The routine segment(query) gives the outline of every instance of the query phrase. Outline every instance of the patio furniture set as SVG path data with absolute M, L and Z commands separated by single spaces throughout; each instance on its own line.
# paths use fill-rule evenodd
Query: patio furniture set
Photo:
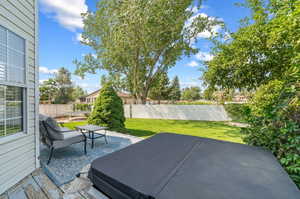
M 50 150 L 49 158 L 47 164 L 51 164 L 50 163 L 55 149 L 63 148 L 77 143 L 84 142 L 84 153 L 87 154 L 87 141 L 91 139 L 91 147 L 93 150 L 95 140 L 99 138 L 104 138 L 107 145 L 108 144 L 106 133 L 107 127 L 103 127 L 95 125 L 90 124 L 82 126 L 77 126 L 75 130 L 71 130 L 65 127 L 61 127 L 61 125 L 52 118 L 44 115 L 40 115 L 40 125 L 41 140 Z
M 300 198 L 300 192 L 296 186 L 285 171 L 280 165 L 272 153 L 262 148 L 199 137 L 174 134 L 175 133 L 161 133 L 131 145 L 125 148 L 96 159 L 91 164 L 88 173 L 88 178 L 96 189 L 105 195 L 112 199 L 196 199 L 200 198 L 207 199 L 272 199 L 281 199 L 285 198 L 294 199 Z M 85 142 L 85 153 L 86 151 L 86 140 L 91 138 L 93 147 L 95 138 L 104 137 L 106 140 L 106 133 L 97 137 L 95 131 L 102 130 L 101 127 L 88 125 L 77 127 L 78 131 L 71 132 L 79 136 L 73 138 L 63 137 L 63 140 L 53 141 L 50 147 L 65 146 L 71 143 L 81 142 Z M 48 118 L 41 123 L 48 129 L 47 133 L 52 136 L 53 132 L 57 132 L 54 127 L 52 120 Z M 65 135 L 64 129 L 56 126 L 63 135 Z M 48 127 L 50 121 L 52 127 Z

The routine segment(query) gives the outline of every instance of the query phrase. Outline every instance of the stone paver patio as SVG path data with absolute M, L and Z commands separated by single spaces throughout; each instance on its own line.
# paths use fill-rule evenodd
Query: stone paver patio
M 10 189 L 0 196 L 0 199 L 62 199 L 60 198 L 69 199 L 108 199 L 107 197 L 93 187 L 86 174 L 89 168 L 89 163 L 81 169 L 81 175 L 68 183 L 58 186 L 47 176 L 43 169 L 39 169 L 24 179 L 19 183 Z M 133 136 L 122 134 L 114 132 L 108 132 L 107 135 L 111 137 L 123 138 L 125 140 L 130 140 L 131 144 L 138 142 L 142 140 L 142 138 L 138 138 Z M 98 146 L 99 147 L 103 146 L 103 150 L 108 150 L 102 145 Z M 105 151 L 106 154 L 115 150 L 111 150 L 109 151 Z M 118 144 L 114 146 L 119 146 Z M 119 150 L 120 148 L 116 149 Z

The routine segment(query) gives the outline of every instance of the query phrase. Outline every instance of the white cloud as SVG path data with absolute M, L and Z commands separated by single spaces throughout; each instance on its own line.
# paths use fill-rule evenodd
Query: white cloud
M 188 8 L 185 10 L 193 12 L 195 15 L 197 13 L 199 9 L 198 8 L 197 6 L 192 6 Z
M 43 74 L 54 74 L 58 72 L 58 70 L 56 69 L 49 69 L 46 67 L 39 67 L 39 72 Z
M 210 29 L 212 30 L 206 30 L 202 32 L 197 35 L 198 38 L 209 38 L 213 36 L 216 36 L 217 34 L 222 28 L 220 25 L 215 25 L 217 26 L 214 26 Z
M 47 79 L 43 79 L 41 80 L 40 78 L 39 83 L 42 84 L 46 81 L 47 81 Z
M 211 61 L 212 60 L 214 56 L 212 54 L 205 52 L 200 52 L 195 55 L 196 59 L 200 60 L 201 61 Z
M 181 81 L 180 83 L 180 87 L 183 88 L 192 87 L 196 86 L 200 86 L 201 85 L 199 81 Z
M 215 36 L 221 31 L 222 27 L 220 25 L 216 25 L 210 28 L 212 29 L 209 30 L 207 29 L 200 33 L 192 40 L 191 45 L 193 46 L 197 38 L 199 39 L 203 38 L 205 39 L 209 38 L 213 36 Z M 217 18 L 213 17 L 209 17 L 207 14 L 200 12 L 199 11 L 197 8 L 193 7 L 190 8 L 194 14 L 191 18 L 186 21 L 185 26 L 186 27 L 190 27 L 195 20 L 200 16 L 203 17 L 207 17 L 212 21 L 217 20 Z M 219 21 L 223 21 L 223 19 L 219 18 L 218 19 Z
M 49 16 L 53 17 L 56 21 L 64 27 L 72 31 L 74 31 L 77 29 L 82 29 L 83 27 L 83 21 L 80 13 L 84 13 L 88 11 L 88 7 L 85 2 L 85 0 L 40 0 L 42 9 L 41 10 Z
M 189 11 L 194 12 L 192 13 L 197 14 L 198 13 L 200 9 L 207 9 L 210 7 L 207 5 L 201 5 L 199 10 L 199 6 L 191 6 L 188 8 L 186 9 Z
M 79 76 L 75 75 L 73 76 L 75 80 L 83 80 L 85 79 Z
M 205 5 L 201 5 L 201 9 L 209 9 L 210 7 L 211 6 Z
M 80 84 L 77 80 L 76 85 L 77 85 L 84 89 L 85 90 L 89 93 L 90 93 L 101 88 L 100 87 L 98 84 L 89 83 L 85 82 L 80 82 Z
M 77 85 L 85 89 L 88 88 L 94 87 L 92 86 L 87 83 L 80 83 Z
M 191 61 L 191 62 L 187 64 L 187 65 L 191 67 L 195 67 L 199 66 L 198 62 L 194 61 Z
M 92 57 L 95 59 L 97 59 L 97 54 L 92 54 Z
M 95 59 L 97 59 L 97 54 L 93 53 L 86 54 L 84 53 L 83 52 L 82 57 L 84 57 L 88 55 L 89 56 L 90 55 Z
M 80 33 L 79 32 L 76 36 L 76 40 L 80 42 L 83 41 L 82 34 Z

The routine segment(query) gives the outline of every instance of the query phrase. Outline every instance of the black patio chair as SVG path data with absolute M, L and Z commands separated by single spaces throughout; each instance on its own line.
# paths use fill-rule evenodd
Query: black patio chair
M 49 147 L 50 151 L 49 160 L 48 158 L 47 164 L 49 164 L 52 158 L 54 150 L 57 149 L 67 147 L 73 144 L 77 143 L 84 142 L 84 152 L 86 155 L 86 146 L 87 140 L 85 134 L 78 131 L 72 130 L 69 129 L 64 127 L 60 127 L 56 121 L 53 118 L 43 115 L 40 114 L 39 119 L 39 126 L 41 138 L 41 141 L 48 147 Z

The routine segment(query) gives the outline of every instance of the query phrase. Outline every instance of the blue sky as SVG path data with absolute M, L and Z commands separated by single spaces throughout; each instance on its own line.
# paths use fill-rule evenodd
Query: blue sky
M 39 57 L 40 67 L 40 81 L 46 80 L 54 75 L 58 68 L 65 67 L 73 73 L 76 67 L 73 63 L 73 59 L 81 59 L 83 55 L 92 51 L 87 47 L 80 44 L 79 40 L 83 25 L 81 20 L 80 13 L 90 10 L 95 10 L 97 0 L 40 0 L 40 13 L 39 17 L 40 29 Z M 181 87 L 194 86 L 201 86 L 201 82 L 198 77 L 201 77 L 201 60 L 208 60 L 213 57 L 209 54 L 211 43 L 205 38 L 210 35 L 206 32 L 199 35 L 199 40 L 195 45 L 201 50 L 197 55 L 190 57 L 183 57 L 169 72 L 169 77 L 172 78 L 176 75 L 179 76 Z M 241 0 L 228 0 L 224 1 L 218 0 L 205 0 L 202 7 L 197 13 L 202 13 L 212 17 L 217 17 L 223 19 L 230 31 L 233 32 L 237 30 L 239 26 L 239 20 L 249 15 L 249 10 L 233 5 L 237 2 L 244 2 Z M 83 80 L 72 74 L 73 83 L 82 87 L 89 92 L 93 91 L 100 88 L 100 76 L 106 71 L 98 71 L 98 73 L 89 75 Z M 220 30 L 216 26 L 215 31 Z

